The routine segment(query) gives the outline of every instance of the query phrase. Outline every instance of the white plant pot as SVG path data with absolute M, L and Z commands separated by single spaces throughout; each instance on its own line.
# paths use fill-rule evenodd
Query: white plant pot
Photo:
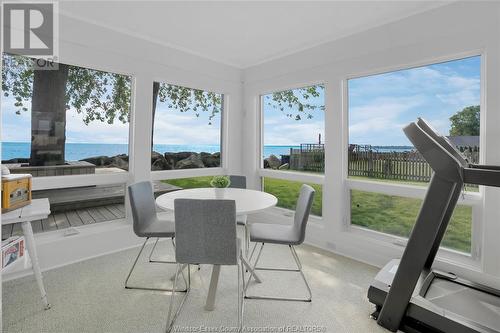
M 215 198 L 218 199 L 223 199 L 226 191 L 226 188 L 214 188 L 215 194 Z

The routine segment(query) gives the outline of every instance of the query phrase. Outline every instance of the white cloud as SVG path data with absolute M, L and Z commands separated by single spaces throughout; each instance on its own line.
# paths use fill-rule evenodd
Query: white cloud
M 273 130 L 264 130 L 264 141 L 265 145 L 297 145 L 303 143 L 316 143 L 318 140 L 318 134 L 321 134 L 323 141 L 324 139 L 324 122 L 309 122 L 295 121 L 292 123 L 282 123 Z M 269 125 L 266 121 L 266 128 Z
M 351 108 L 350 111 L 350 120 L 349 133 L 354 136 L 361 134 L 369 133 L 374 136 L 377 135 L 377 132 L 384 134 L 388 131 L 401 129 L 403 125 L 398 119 L 401 115 L 409 110 L 422 104 L 425 98 L 421 96 L 417 96 L 413 97 L 385 98 L 378 98 L 365 105 Z
M 116 118 L 113 124 L 109 124 L 98 120 L 94 120 L 87 125 L 83 122 L 83 115 L 78 113 L 74 110 L 67 110 L 66 121 L 66 134 L 67 136 L 66 141 L 69 143 L 105 143 L 128 144 L 129 123 L 128 122 L 124 124 Z
M 203 118 L 197 118 L 193 113 L 177 114 L 171 112 L 157 115 L 154 126 L 154 144 L 218 144 L 220 141 L 220 118 L 215 119 L 212 125 L 208 125 L 208 120 Z
M 451 66 L 439 65 L 440 66 L 424 67 L 351 80 L 349 94 L 351 106 L 349 111 L 349 134 L 350 142 L 363 144 L 368 143 L 376 145 L 400 145 L 409 144 L 401 130 L 406 124 L 420 116 L 424 117 L 428 120 L 443 134 L 447 134 L 450 127 L 449 117 L 466 106 L 479 104 L 480 88 L 480 79 L 476 76 L 460 74 L 460 70 L 454 71 Z M 468 72 L 477 68 L 467 67 Z

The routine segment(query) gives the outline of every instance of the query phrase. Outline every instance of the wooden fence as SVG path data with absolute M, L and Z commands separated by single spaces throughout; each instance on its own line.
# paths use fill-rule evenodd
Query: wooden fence
M 290 148 L 289 168 L 293 170 L 307 171 L 318 172 L 324 172 L 324 161 L 325 159 L 324 144 L 301 144 L 299 148 Z
M 385 152 L 363 151 L 349 151 L 348 159 L 349 163 L 348 172 L 348 176 L 357 176 L 382 179 L 401 180 L 405 181 L 426 182 L 430 180 L 432 170 L 423 157 L 417 152 Z
M 350 145 L 348 152 L 348 175 L 381 179 L 385 179 L 418 182 L 428 182 L 432 174 L 432 170 L 421 154 L 415 151 L 405 151 L 381 152 L 368 145 L 363 146 L 359 145 Z M 292 170 L 320 172 L 324 172 L 324 146 L 316 144 L 304 144 L 297 148 L 290 148 L 289 167 Z M 479 149 L 476 147 L 459 147 L 459 150 L 473 163 L 478 163 L 479 159 Z

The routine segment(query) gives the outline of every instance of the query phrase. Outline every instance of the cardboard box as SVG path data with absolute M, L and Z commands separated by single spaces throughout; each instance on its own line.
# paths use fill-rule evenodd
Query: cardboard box
M 2 213 L 6 212 L 22 207 L 31 203 L 32 195 L 31 191 L 32 189 L 32 174 L 10 174 L 8 175 L 2 175 Z
M 14 236 L 2 241 L 2 245 L 1 249 L 2 253 L 1 260 L 1 265 L 2 269 L 22 259 L 24 259 L 25 255 L 25 240 L 23 236 Z

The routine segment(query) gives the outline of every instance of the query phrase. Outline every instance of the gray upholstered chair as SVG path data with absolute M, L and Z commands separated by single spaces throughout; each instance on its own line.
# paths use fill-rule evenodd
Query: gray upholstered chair
M 235 188 L 246 189 L 247 187 L 246 182 L 246 178 L 245 176 L 235 175 L 231 175 L 229 176 L 230 180 L 230 186 L 228 187 Z
M 239 215 L 241 216 L 237 216 L 236 221 L 237 221 L 237 225 L 243 226 L 244 230 L 245 242 L 245 255 L 248 255 L 250 245 L 247 221 L 247 215 Z M 229 176 L 230 180 L 230 184 L 229 187 L 231 188 L 235 188 L 246 189 L 247 187 L 246 182 L 246 178 L 245 176 L 235 175 L 231 175 Z
M 178 264 L 174 282 L 175 289 L 179 275 L 187 263 L 188 281 L 189 277 L 191 264 L 213 264 L 215 269 L 219 269 L 221 265 L 236 265 L 238 272 L 238 326 L 241 331 L 243 311 L 243 265 L 240 260 L 242 256 L 239 243 L 236 234 L 236 212 L 235 201 L 230 200 L 175 199 L 174 206 L 176 237 L 176 244 L 175 253 Z M 173 292 L 168 312 L 167 325 L 167 332 L 170 332 L 176 319 L 181 311 L 190 289 L 188 286 L 188 292 L 182 299 L 176 311 L 172 316 L 174 304 L 175 292 Z
M 247 283 L 244 286 L 245 298 L 254 299 L 262 299 L 311 302 L 312 298 L 311 290 L 302 270 L 302 265 L 294 247 L 303 243 L 305 237 L 306 227 L 313 201 L 315 190 L 309 185 L 303 184 L 297 201 L 293 224 L 289 225 L 272 224 L 264 223 L 252 223 L 249 228 L 250 232 L 250 239 L 255 245 L 250 256 L 250 262 L 258 243 L 262 244 L 253 265 L 253 270 L 267 270 L 276 271 L 299 272 L 306 286 L 308 293 L 308 298 L 290 298 L 271 296 L 245 295 L 252 275 L 248 279 Z M 297 269 L 275 268 L 266 268 L 257 266 L 265 243 L 287 245 L 297 265 Z
M 172 288 L 156 288 L 144 286 L 133 286 L 129 285 L 129 280 L 140 257 L 147 243 L 150 238 L 157 238 L 149 255 L 149 262 L 154 263 L 159 263 L 176 264 L 176 261 L 168 261 L 156 260 L 152 258 L 155 249 L 159 238 L 171 238 L 173 246 L 175 247 L 174 239 L 175 235 L 175 229 L 174 222 L 157 218 L 156 207 L 151 182 L 145 181 L 128 186 L 129 197 L 132 211 L 133 225 L 133 231 L 139 237 L 146 238 L 129 272 L 125 281 L 125 288 L 130 289 L 155 290 L 164 291 L 172 291 Z M 187 290 L 178 290 L 182 292 Z

